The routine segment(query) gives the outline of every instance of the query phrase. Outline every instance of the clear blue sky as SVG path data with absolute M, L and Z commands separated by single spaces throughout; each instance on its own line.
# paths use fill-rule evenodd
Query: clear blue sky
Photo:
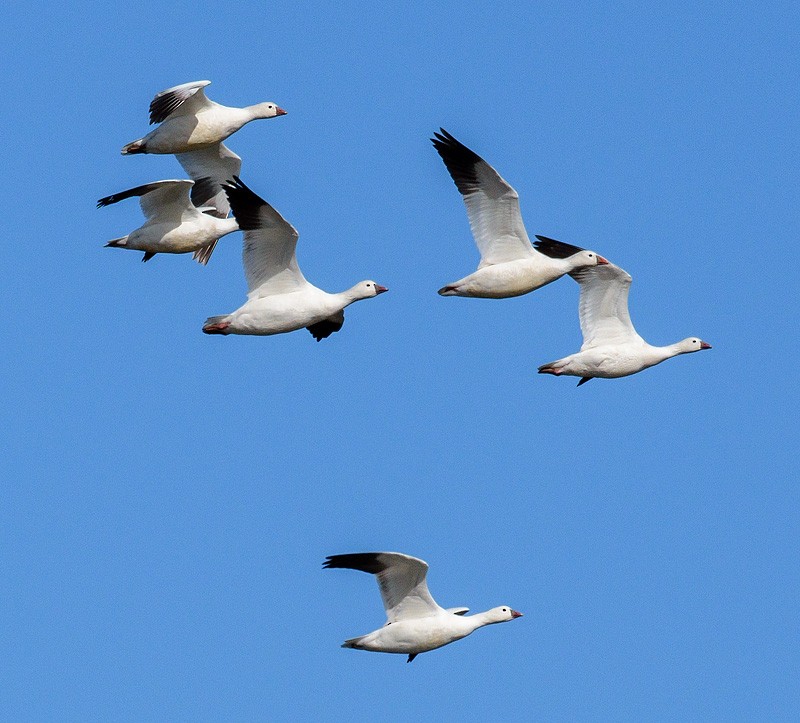
M 793 3 L 417 3 L 386 9 L 366 3 L 142 3 L 12 6 L 3 49 L 5 227 L 2 246 L 4 325 L 0 532 L 2 655 L 0 714 L 10 719 L 133 720 L 410 720 L 698 720 L 787 719 L 799 710 L 797 413 L 798 69 L 799 12 Z M 309 280 L 330 291 L 373 277 L 391 292 L 350 308 L 343 331 L 318 344 L 305 331 L 271 338 L 207 337 L 199 329 L 207 316 L 235 310 L 245 296 L 238 234 L 224 238 L 206 269 L 183 257 L 154 258 L 102 247 L 141 223 L 135 201 L 96 211 L 100 196 L 183 173 L 173 157 L 120 157 L 119 147 L 147 132 L 147 103 L 163 87 L 208 77 L 212 99 L 232 105 L 274 100 L 289 115 L 248 125 L 228 143 L 244 160 L 242 178 L 300 230 L 299 261 Z M 568 278 L 523 298 L 497 301 L 437 297 L 437 288 L 473 270 L 477 257 L 459 195 L 427 138 L 441 125 L 484 157 L 519 191 L 527 230 L 595 249 L 633 274 L 632 316 L 642 336 L 659 345 L 697 334 L 715 346 L 629 378 L 586 384 L 534 374 L 538 365 L 578 350 L 577 285 Z M 396 549 L 428 560 L 431 590 L 441 604 L 481 610 L 506 603 L 526 613 L 521 620 L 488 629 L 406 665 L 403 657 L 339 649 L 342 639 L 374 630 L 384 619 L 374 580 L 358 572 L 321 570 L 325 554 Z

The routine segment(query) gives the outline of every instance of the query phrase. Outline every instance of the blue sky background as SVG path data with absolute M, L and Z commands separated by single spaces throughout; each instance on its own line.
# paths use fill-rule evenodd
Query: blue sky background
M 3 48 L 6 206 L 2 259 L 4 311 L 0 547 L 3 581 L 0 710 L 8 719 L 135 720 L 377 719 L 498 720 L 789 719 L 799 710 L 798 672 L 797 283 L 794 269 L 798 232 L 798 10 L 792 3 L 414 3 L 385 8 L 366 3 L 129 3 L 86 2 L 78 8 L 23 3 L 10 9 Z M 372 277 L 391 292 L 349 308 L 343 331 L 318 344 L 305 331 L 270 338 L 208 337 L 199 332 L 205 317 L 238 308 L 245 295 L 238 234 L 224 238 L 206 269 L 179 255 L 140 263 L 140 254 L 102 248 L 142 222 L 134 200 L 96 211 L 100 196 L 183 173 L 173 157 L 120 157 L 119 147 L 147 132 L 147 103 L 163 87 L 211 78 L 210 98 L 232 106 L 274 100 L 289 115 L 248 125 L 228 142 L 244 159 L 242 177 L 300 230 L 299 261 L 309 280 L 332 292 Z M 522 298 L 499 301 L 437 297 L 437 288 L 473 270 L 477 257 L 459 195 L 427 138 L 441 125 L 485 158 L 519 191 L 527 230 L 595 249 L 633 274 L 632 315 L 641 335 L 659 345 L 697 334 L 715 346 L 625 379 L 588 383 L 535 375 L 536 366 L 578 350 L 577 285 L 568 278 Z M 396 549 L 428 560 L 432 593 L 441 604 L 481 610 L 508 603 L 526 615 L 404 664 L 404 657 L 342 650 L 340 641 L 382 625 L 384 618 L 374 581 L 359 572 L 321 570 L 325 554 Z

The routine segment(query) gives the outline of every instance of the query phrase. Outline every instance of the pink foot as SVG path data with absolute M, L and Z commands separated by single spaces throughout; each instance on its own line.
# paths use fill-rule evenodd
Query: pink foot
M 207 334 L 225 334 L 227 329 L 230 325 L 230 322 L 221 322 L 218 323 L 207 325 L 202 328 L 203 332 Z

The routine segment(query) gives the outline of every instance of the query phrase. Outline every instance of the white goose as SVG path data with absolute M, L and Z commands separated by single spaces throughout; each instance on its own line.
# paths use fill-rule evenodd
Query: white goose
M 139 153 L 178 154 L 218 144 L 252 120 L 279 116 L 287 113 L 275 104 L 267 102 L 241 108 L 224 106 L 209 100 L 202 89 L 211 83 L 205 80 L 182 84 L 158 93 L 150 104 L 150 124 L 161 123 L 158 127 L 146 136 L 124 146 L 121 152 L 125 155 Z
M 408 654 L 407 662 L 411 662 L 418 654 L 436 649 L 465 637 L 484 625 L 509 621 L 523 615 L 508 606 L 499 606 L 485 612 L 465 617 L 469 609 L 463 607 L 444 609 L 435 602 L 429 592 L 426 581 L 428 566 L 423 560 L 397 552 L 372 552 L 327 556 L 323 568 L 342 568 L 358 570 L 376 575 L 387 616 L 386 624 L 374 632 L 344 641 L 342 647 L 380 652 Z
M 533 247 L 527 235 L 520 211 L 518 194 L 489 164 L 443 129 L 431 140 L 463 197 L 472 233 L 481 256 L 477 271 L 440 289 L 439 295 L 488 298 L 508 298 L 528 293 L 554 281 L 575 269 L 607 263 L 605 259 L 594 252 L 541 237 Z
M 140 186 L 100 199 L 97 204 L 99 208 L 133 197 L 139 197 L 140 205 L 146 219 L 146 223 L 126 236 L 108 241 L 106 247 L 123 248 L 145 252 L 142 261 L 147 261 L 159 252 L 177 254 L 191 252 L 199 263 L 206 264 L 218 239 L 239 229 L 236 220 L 218 218 L 195 207 L 190 200 L 190 190 L 196 184 L 189 180 L 163 180 Z
M 310 284 L 304 277 L 298 266 L 295 253 L 298 233 L 277 211 L 237 179 L 224 186 L 235 217 L 244 233 L 243 262 L 249 290 L 247 303 L 231 314 L 209 317 L 202 329 L 207 334 L 269 335 L 293 331 L 305 327 L 318 341 L 341 329 L 344 322 L 344 308 L 357 300 L 371 298 L 388 290 L 372 281 L 363 281 L 346 291 L 330 294 Z
M 633 374 L 677 355 L 712 348 L 709 344 L 696 337 L 690 337 L 669 346 L 652 346 L 639 336 L 632 324 L 628 309 L 628 296 L 632 277 L 620 267 L 610 263 L 602 266 L 575 271 L 570 274 L 580 285 L 579 313 L 583 342 L 580 352 L 539 367 L 538 373 L 581 377 L 578 387 L 594 377 L 615 378 Z

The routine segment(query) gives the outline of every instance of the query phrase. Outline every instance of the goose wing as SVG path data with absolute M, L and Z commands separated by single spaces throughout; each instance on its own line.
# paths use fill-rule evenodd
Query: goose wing
M 463 197 L 472 233 L 481 256 L 479 268 L 488 265 L 538 256 L 531 244 L 521 217 L 518 193 L 489 164 L 443 129 L 431 140 Z
M 176 117 L 182 115 L 193 115 L 205 108 L 211 107 L 212 103 L 205 95 L 203 88 L 212 82 L 207 80 L 184 83 L 159 92 L 152 100 L 149 107 L 150 117 L 150 125 L 162 122 L 171 116 Z
M 328 556 L 322 567 L 326 568 L 343 568 L 359 570 L 370 573 L 376 576 L 389 623 L 401 620 L 427 617 L 442 611 L 429 593 L 426 580 L 428 565 L 422 560 L 398 552 L 372 552 Z
M 580 284 L 579 314 L 581 330 L 583 335 L 582 351 L 596 346 L 619 343 L 626 343 L 640 338 L 632 324 L 628 308 L 628 296 L 632 278 L 625 270 L 611 263 L 607 264 L 582 268 L 569 274 Z
M 295 253 L 298 233 L 273 207 L 257 195 L 237 177 L 231 182 L 223 185 L 234 216 L 244 234 L 243 253 L 243 263 L 248 286 L 248 299 L 293 292 L 309 286 L 298 266 Z
M 131 197 L 139 197 L 140 205 L 143 213 L 148 220 L 155 218 L 166 219 L 179 219 L 198 213 L 190 200 L 189 193 L 194 184 L 192 180 L 164 180 L 138 186 L 100 199 L 97 204 L 98 208 L 112 204 Z

